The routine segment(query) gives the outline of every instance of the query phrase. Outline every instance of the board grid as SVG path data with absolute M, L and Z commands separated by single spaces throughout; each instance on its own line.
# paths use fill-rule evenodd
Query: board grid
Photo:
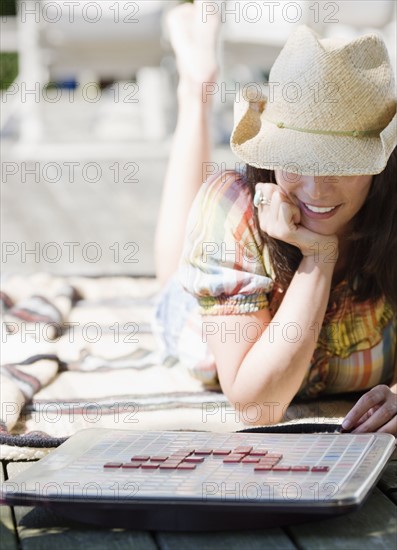
M 102 438 L 78 455 L 70 458 L 54 453 L 48 457 L 48 466 L 41 486 L 37 488 L 37 480 L 31 479 L 37 490 L 51 498 L 61 494 L 78 497 L 138 499 L 184 499 L 233 501 L 238 500 L 254 500 L 258 502 L 291 502 L 295 500 L 325 502 L 344 494 L 354 494 L 362 489 L 353 475 L 372 445 L 374 436 L 367 434 L 348 435 L 338 434 L 261 434 L 242 433 L 218 434 L 205 432 L 125 432 L 121 431 L 105 431 Z M 152 457 L 169 457 L 175 453 L 179 454 L 183 450 L 190 458 L 195 457 L 202 459 L 192 470 L 179 469 L 106 467 L 110 463 L 126 464 L 131 462 L 135 457 L 145 455 L 147 465 Z M 254 470 L 259 464 L 249 460 L 229 463 L 223 462 L 227 456 L 212 452 L 224 450 L 234 451 L 242 447 L 252 448 L 250 452 L 240 453 L 245 458 L 258 456 L 254 452 L 265 451 L 269 454 L 283 455 L 277 460 L 277 466 L 309 466 L 309 471 Z M 318 465 L 321 471 L 312 471 Z M 158 460 L 157 465 L 164 463 Z

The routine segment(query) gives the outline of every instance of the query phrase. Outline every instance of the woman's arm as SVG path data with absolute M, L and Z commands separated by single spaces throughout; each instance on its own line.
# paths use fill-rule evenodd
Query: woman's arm
M 203 329 L 215 358 L 222 389 L 236 408 L 243 409 L 249 402 L 259 412 L 254 423 L 270 423 L 279 421 L 288 405 L 299 389 L 310 364 L 324 318 L 329 298 L 333 274 L 338 257 L 338 239 L 336 235 L 319 235 L 300 225 L 300 210 L 276 185 L 260 183 L 256 185 L 268 200 L 266 205 L 261 205 L 258 216 L 261 229 L 270 236 L 300 247 L 303 257 L 297 270 L 273 319 L 267 309 L 251 314 L 216 317 L 205 316 Z
M 306 373 L 315 348 L 319 332 L 318 328 L 322 325 L 329 297 L 334 265 L 314 256 L 303 258 L 297 271 L 275 316 L 271 319 L 269 311 L 265 309 L 253 314 L 216 317 L 204 316 L 203 323 L 205 334 L 215 332 L 207 338 L 214 355 L 222 388 L 224 392 L 236 408 L 243 411 L 245 422 L 257 424 L 270 424 L 280 421 L 288 405 L 298 391 Z M 212 324 L 213 328 L 207 329 L 206 324 Z M 261 336 L 254 341 L 259 331 Z
M 219 26 L 219 15 L 209 15 L 204 25 L 202 18 L 202 1 L 194 4 L 181 4 L 168 13 L 167 21 L 171 43 L 175 53 L 179 75 L 177 124 L 172 143 L 166 174 L 155 239 L 155 260 L 157 277 L 162 285 L 176 270 L 182 249 L 187 216 L 193 200 L 205 177 L 204 169 L 211 156 L 211 141 L 209 127 L 211 112 L 211 97 L 203 103 L 202 96 L 205 83 L 216 82 L 218 70 L 216 55 L 216 44 Z

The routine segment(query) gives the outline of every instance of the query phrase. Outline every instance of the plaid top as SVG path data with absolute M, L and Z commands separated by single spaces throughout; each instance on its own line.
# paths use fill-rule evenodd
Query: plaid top
M 244 314 L 268 307 L 273 317 L 281 302 L 281 296 L 267 252 L 263 247 L 254 218 L 253 203 L 249 188 L 244 182 L 242 174 L 230 170 L 212 176 L 203 183 L 190 210 L 184 247 L 178 270 L 179 280 L 185 290 L 197 299 L 199 314 L 207 315 Z M 312 397 L 322 393 L 339 393 L 365 390 L 378 384 L 391 383 L 396 355 L 397 335 L 397 315 L 383 297 L 375 302 L 369 301 L 354 304 L 346 281 L 342 281 L 332 289 L 324 321 L 318 335 L 317 345 L 298 395 Z M 207 371 L 202 377 L 208 379 L 210 375 Z M 204 368 L 208 370 L 208 360 Z

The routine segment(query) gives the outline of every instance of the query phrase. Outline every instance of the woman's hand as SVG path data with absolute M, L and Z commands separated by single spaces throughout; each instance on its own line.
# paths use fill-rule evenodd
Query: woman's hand
M 354 433 L 375 432 L 382 432 L 389 433 L 397 437 L 397 396 L 387 385 L 377 385 L 362 396 L 357 402 L 346 416 L 342 423 L 342 428 L 347 431 Z
M 268 204 L 259 204 L 258 217 L 261 229 L 267 234 L 272 237 L 298 247 L 304 256 L 314 256 L 316 261 L 326 258 L 327 263 L 336 262 L 338 255 L 338 239 L 336 235 L 322 235 L 314 232 L 300 225 L 301 217 L 300 211 L 297 205 L 293 203 L 277 184 L 270 183 L 256 183 L 256 190 L 260 189 Z
M 220 13 L 207 13 L 203 8 L 203 0 L 196 0 L 194 4 L 184 3 L 172 9 L 168 14 L 166 20 L 168 27 L 170 41 L 175 53 L 177 65 L 181 81 L 185 87 L 190 87 L 190 91 L 202 93 L 203 83 L 212 83 L 216 82 L 218 71 L 218 62 L 216 56 L 216 51 L 220 25 Z

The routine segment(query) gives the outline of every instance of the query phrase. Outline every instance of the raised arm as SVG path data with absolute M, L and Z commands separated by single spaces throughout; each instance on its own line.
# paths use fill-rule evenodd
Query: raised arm
M 241 315 L 203 316 L 203 328 L 206 323 L 218 325 L 214 335 L 208 336 L 208 341 L 215 358 L 222 389 L 234 406 L 243 411 L 244 421 L 256 424 L 271 424 L 280 421 L 287 407 L 298 391 L 306 373 L 318 339 L 319 329 L 322 325 L 329 297 L 334 266 L 322 257 L 309 256 L 303 258 L 287 290 L 284 298 L 275 316 L 271 318 L 269 310 L 263 309 L 255 313 Z
M 273 317 L 268 307 L 266 295 L 274 289 L 274 275 L 264 254 L 261 234 L 255 219 L 251 192 L 244 177 L 231 169 L 207 180 L 200 189 L 189 215 L 188 234 L 178 272 L 181 285 L 197 299 L 202 317 L 202 342 L 208 344 L 213 356 L 222 390 L 235 407 L 243 410 L 247 421 L 252 421 L 250 414 L 245 414 L 249 403 L 253 404 L 256 423 L 274 423 L 281 418 L 283 410 L 297 393 L 308 369 L 324 318 L 329 298 L 331 285 L 338 253 L 338 238 L 334 235 L 319 235 L 298 224 L 299 209 L 285 196 L 281 197 L 280 188 L 274 184 L 258 184 L 268 188 L 272 206 L 260 206 L 267 227 L 261 228 L 268 234 L 291 243 L 299 244 L 304 257 L 285 293 L 284 299 Z
M 203 180 L 205 164 L 211 161 L 211 139 L 209 127 L 212 103 L 210 95 L 207 101 L 203 101 L 203 89 L 207 85 L 216 82 L 218 71 L 216 56 L 216 48 L 220 20 L 217 14 L 206 16 L 204 21 L 201 1 L 194 4 L 183 4 L 171 10 L 167 18 L 170 40 L 175 53 L 178 71 L 180 78 L 178 88 L 178 109 L 177 122 L 164 182 L 164 186 L 155 239 L 155 260 L 157 278 L 163 285 L 176 270 L 182 249 L 186 222 L 189 210 L 195 196 Z

